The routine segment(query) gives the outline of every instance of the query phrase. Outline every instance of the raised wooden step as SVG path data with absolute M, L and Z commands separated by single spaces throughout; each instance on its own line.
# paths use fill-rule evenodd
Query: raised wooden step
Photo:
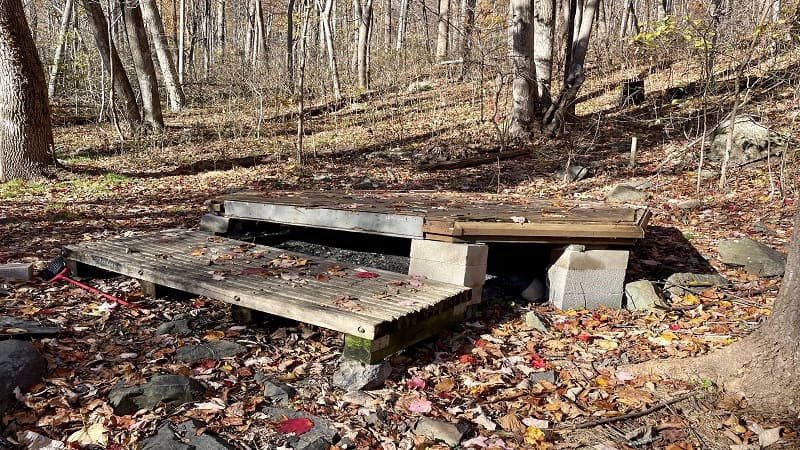
M 346 333 L 344 356 L 372 363 L 414 343 L 431 336 L 449 324 L 462 319 L 470 299 L 470 289 L 463 287 L 376 269 L 352 267 L 346 264 L 270 247 L 252 244 L 216 236 L 208 232 L 176 230 L 67 246 L 64 250 L 67 260 L 136 278 L 146 285 L 162 286 Z

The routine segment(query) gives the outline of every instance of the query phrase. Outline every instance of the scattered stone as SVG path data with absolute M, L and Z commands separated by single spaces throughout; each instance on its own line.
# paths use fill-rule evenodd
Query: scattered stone
M 51 336 L 59 333 L 61 329 L 57 327 L 46 327 L 35 321 L 23 320 L 7 316 L 0 316 L 0 337 L 13 336 L 40 337 Z
M 284 406 L 288 405 L 289 401 L 297 395 L 297 391 L 290 385 L 278 381 L 270 380 L 264 373 L 257 373 L 255 377 L 256 382 L 264 386 L 263 394 L 265 398 L 275 405 Z
M 386 419 L 388 414 L 383 410 L 378 410 L 371 413 L 365 417 L 365 420 L 368 425 L 375 427 L 379 426 L 384 423 Z
M 676 206 L 680 209 L 687 210 L 698 208 L 701 204 L 700 200 L 694 199 L 686 199 L 688 200 L 684 200 L 676 202 Z
M 749 274 L 764 277 L 782 276 L 785 270 L 787 256 L 761 243 L 748 238 L 742 238 L 740 239 L 720 241 L 718 248 L 719 256 L 720 261 L 728 265 L 735 266 L 743 266 Z
M 339 440 L 338 433 L 331 422 L 323 418 L 292 409 L 286 408 L 281 408 L 267 407 L 262 410 L 272 422 L 279 422 L 285 419 L 306 418 L 313 422 L 313 427 L 306 432 L 299 436 L 288 436 L 287 440 L 290 447 L 295 450 L 327 450 Z
M 544 334 L 548 332 L 546 325 L 545 325 L 534 311 L 528 311 L 525 316 L 525 322 L 528 327 L 536 330 Z
M 433 83 L 429 81 L 414 81 L 408 85 L 406 90 L 408 94 L 427 91 L 431 91 L 434 87 Z
M 317 182 L 328 182 L 332 181 L 332 179 L 330 175 L 324 174 L 313 175 L 313 180 Z
M 667 307 L 656 287 L 651 281 L 645 280 L 640 280 L 625 284 L 625 294 L 627 301 L 626 307 L 630 310 L 657 311 Z
M 13 404 L 15 396 L 14 391 L 17 387 L 23 392 L 27 392 L 29 388 L 40 382 L 47 367 L 47 362 L 34 345 L 27 341 L 13 340 L 0 341 L 0 416 Z
M 532 372 L 528 377 L 531 383 L 536 383 L 539 381 L 546 381 L 552 383 L 556 383 L 556 373 L 552 369 L 547 371 L 539 372 Z
M 616 186 L 607 196 L 607 201 L 614 203 L 620 203 L 637 202 L 646 199 L 647 195 L 638 189 L 628 185 L 622 184 Z
M 156 328 L 155 334 L 159 336 L 168 334 L 179 335 L 187 335 L 191 333 L 191 329 L 189 327 L 189 321 L 185 319 L 177 320 L 163 323 Z
M 120 385 L 115 386 L 109 393 L 109 402 L 114 408 L 114 413 L 119 416 L 132 414 L 141 409 L 151 410 L 161 403 L 165 404 L 168 410 L 173 410 L 182 404 L 201 400 L 204 395 L 205 388 L 197 381 L 187 377 L 178 375 L 155 375 L 149 382 L 142 385 L 127 387 Z
M 736 117 L 733 133 L 732 145 L 730 151 L 730 161 L 742 164 L 764 158 L 770 153 L 774 155 L 784 150 L 787 144 L 787 139 L 783 136 L 756 122 L 753 117 L 744 115 Z M 711 160 L 723 160 L 727 143 L 730 120 L 725 120 L 717 126 L 713 134 L 712 141 L 706 156 Z
M 159 428 L 156 434 L 144 440 L 142 450 L 231 450 L 235 448 L 234 446 L 205 429 L 201 434 L 197 431 L 197 426 L 193 421 L 189 420 L 177 425 L 174 432 L 168 421 L 164 422 Z
M 570 182 L 579 181 L 585 178 L 588 174 L 588 168 L 578 165 L 575 166 L 568 166 L 566 170 L 560 170 L 555 172 L 554 175 L 557 180 L 564 182 Z
M 537 278 L 531 282 L 531 284 L 520 294 L 524 299 L 530 302 L 540 302 L 546 300 L 547 293 L 547 289 L 543 281 Z
M 435 441 L 441 441 L 452 447 L 458 446 L 469 427 L 462 423 L 456 424 L 447 421 L 425 417 L 418 420 L 412 425 L 412 432 L 416 435 L 426 437 Z
M 181 347 L 176 351 L 175 358 L 177 361 L 190 362 L 203 359 L 216 360 L 233 357 L 248 350 L 243 345 L 225 340 L 221 340 L 195 345 L 189 345 Z
M 391 373 L 392 367 L 388 361 L 383 361 L 377 364 L 367 365 L 359 361 L 348 359 L 341 359 L 336 371 L 333 376 L 333 384 L 338 387 L 346 391 L 367 390 L 378 388 L 382 386 Z
M 717 274 L 675 273 L 668 277 L 664 284 L 664 288 L 670 295 L 674 296 L 681 297 L 690 292 L 696 294 L 710 288 L 730 286 L 731 282 L 721 275 Z
M 700 172 L 700 178 L 705 181 L 713 179 L 719 177 L 719 173 L 717 171 L 709 169 L 702 169 Z M 696 174 L 692 175 L 696 177 Z

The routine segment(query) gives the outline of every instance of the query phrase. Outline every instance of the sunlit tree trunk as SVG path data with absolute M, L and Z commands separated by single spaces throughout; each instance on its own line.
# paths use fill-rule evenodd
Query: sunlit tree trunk
M 539 0 L 534 2 L 534 57 L 537 88 L 537 95 L 539 103 L 539 109 L 543 111 L 547 109 L 552 102 L 551 86 L 552 82 L 553 54 L 554 53 L 553 42 L 555 30 L 555 0 Z
M 439 0 L 439 9 L 437 33 L 437 43 L 435 57 L 438 63 L 447 59 L 449 47 L 449 18 L 450 0 Z
M 215 43 L 222 61 L 225 61 L 226 51 L 226 0 L 217 0 L 216 6 L 215 23 Z
M 294 70 L 294 59 L 293 55 L 294 39 L 293 34 L 294 28 L 293 17 L 295 0 L 288 0 L 286 18 L 287 22 L 286 37 L 286 65 L 288 82 L 291 90 L 293 90 L 295 77 Z
M 128 41 L 139 85 L 142 102 L 142 109 L 144 121 L 155 130 L 162 130 L 164 125 L 157 80 L 152 56 L 149 45 L 139 4 L 137 0 L 129 0 L 129 4 L 123 0 L 119 3 L 122 8 L 124 20 L 127 32 Z
M 337 101 L 342 98 L 336 56 L 334 46 L 333 32 L 332 32 L 330 16 L 333 5 L 333 0 L 325 0 L 325 6 L 319 5 L 319 0 L 317 0 L 320 12 L 320 33 L 324 42 L 328 56 L 329 69 L 331 74 L 332 86 L 334 96 Z
M 530 0 L 510 0 L 509 13 L 508 43 L 513 72 L 512 91 L 512 105 L 510 131 L 511 136 L 523 138 L 528 136 L 532 130 L 536 100 L 536 90 L 533 60 L 534 56 L 533 41 L 532 6 Z
M 133 90 L 118 53 L 116 47 L 110 37 L 109 26 L 101 6 L 97 0 L 83 0 L 83 5 L 89 19 L 89 25 L 102 60 L 113 81 L 113 89 L 120 100 L 125 119 L 134 131 L 138 131 L 142 124 L 141 117 Z
M 362 90 L 367 90 L 369 86 L 369 38 L 372 22 L 373 9 L 372 0 L 365 0 L 362 4 L 361 0 L 354 0 L 354 4 L 359 12 L 357 16 L 358 22 L 357 68 L 358 82 L 358 88 Z
M 398 51 L 402 49 L 406 28 L 407 24 L 408 4 L 409 0 L 400 0 L 400 9 L 398 18 L 397 29 L 397 38 L 395 43 L 395 47 Z
M 66 44 L 70 25 L 72 21 L 74 6 L 74 0 L 66 0 L 62 14 L 58 37 L 58 42 L 54 54 L 53 61 L 50 67 L 50 76 L 48 82 L 48 96 L 52 98 L 55 94 L 58 76 L 66 48 Z
M 185 0 L 179 0 L 178 23 L 178 51 L 177 72 L 179 85 L 183 87 L 185 68 L 185 46 L 186 24 L 186 15 Z
M 166 86 L 170 102 L 170 107 L 172 111 L 180 111 L 183 107 L 185 103 L 185 98 L 178 70 L 176 70 L 175 64 L 167 44 L 167 40 L 161 15 L 156 7 L 155 0 L 140 0 L 141 11 L 144 22 L 155 49 L 164 82 Z M 179 59 L 183 51 L 179 49 Z
M 56 162 L 53 153 L 53 139 L 44 70 L 38 55 L 24 12 L 21 0 L 0 0 L 0 119 L 4 125 L 0 129 L 0 183 L 16 178 L 25 179 L 34 178 L 43 174 L 49 166 L 54 166 Z
M 383 5 L 384 9 L 383 14 L 383 31 L 384 51 L 387 51 L 391 49 L 392 29 L 392 0 L 385 0 Z

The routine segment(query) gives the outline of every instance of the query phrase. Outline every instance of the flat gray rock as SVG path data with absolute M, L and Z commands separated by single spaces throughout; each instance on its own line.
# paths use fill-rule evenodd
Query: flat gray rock
M 526 300 L 530 302 L 540 302 L 546 300 L 548 292 L 544 282 L 536 277 L 526 289 L 522 291 L 521 296 Z
M 22 392 L 27 392 L 30 387 L 40 382 L 47 367 L 46 361 L 33 344 L 27 341 L 11 340 L 0 341 L 0 414 L 5 413 L 15 400 L 14 391 L 18 386 Z
M 625 184 L 619 184 L 607 196 L 607 201 L 614 203 L 621 203 L 638 202 L 647 198 L 647 194 L 636 188 Z
M 109 403 L 113 406 L 115 414 L 120 416 L 132 414 L 141 409 L 151 410 L 161 403 L 165 404 L 168 410 L 173 410 L 182 404 L 202 400 L 206 389 L 197 381 L 187 377 L 178 375 L 154 375 L 150 381 L 144 384 L 130 387 L 118 386 L 113 388 L 109 393 Z
M 185 319 L 177 320 L 163 323 L 158 326 L 155 333 L 158 336 L 167 334 L 180 335 L 187 335 L 191 333 L 191 330 L 189 326 L 189 321 Z
M 664 285 L 664 289 L 671 295 L 681 297 L 688 293 L 692 293 L 697 294 L 709 288 L 730 286 L 731 282 L 721 275 L 717 274 L 675 273 L 668 277 Z
M 231 450 L 237 448 L 210 432 L 206 431 L 198 435 L 194 422 L 190 420 L 177 425 L 174 431 L 168 422 L 162 424 L 155 435 L 144 440 L 142 450 Z
M 528 311 L 525 316 L 525 321 L 527 326 L 540 332 L 545 334 L 549 331 L 546 326 L 534 311 Z
M 338 441 L 339 437 L 336 430 L 331 422 L 323 418 L 292 409 L 286 408 L 279 408 L 267 407 L 262 410 L 273 422 L 278 422 L 284 419 L 306 418 L 310 420 L 313 424 L 312 428 L 299 436 L 289 436 L 287 440 L 289 445 L 295 450 L 328 450 L 329 447 Z
M 628 310 L 658 311 L 660 306 L 662 308 L 667 306 L 661 296 L 654 284 L 650 281 L 646 280 L 633 281 L 625 285 L 626 306 Z
M 442 420 L 429 418 L 425 417 L 420 419 L 413 424 L 412 428 L 412 432 L 417 435 L 426 437 L 435 441 L 440 441 L 452 447 L 458 446 L 469 427 L 464 424 L 457 424 Z
M 367 365 L 358 361 L 347 359 L 341 359 L 336 371 L 333 376 L 333 384 L 338 387 L 346 391 L 353 391 L 375 389 L 382 386 L 391 373 L 392 369 L 388 361 L 383 361 L 377 364 Z
M 277 381 L 269 379 L 262 373 L 257 373 L 255 379 L 257 383 L 263 385 L 263 396 L 274 405 L 284 406 L 288 405 L 289 401 L 297 395 L 297 391 L 290 385 Z
M 216 360 L 233 357 L 248 350 L 245 346 L 234 342 L 222 340 L 202 344 L 182 346 L 176 352 L 175 359 L 179 361 L 190 362 L 203 359 Z
M 61 331 L 59 327 L 51 327 L 43 326 L 39 323 L 35 321 L 25 320 L 7 316 L 0 316 L 0 336 L 21 336 L 38 337 L 51 336 L 57 334 Z
M 748 238 L 741 238 L 739 239 L 721 241 L 718 246 L 719 258 L 723 263 L 733 266 L 743 266 L 748 273 L 753 275 L 765 277 L 782 276 L 785 270 L 787 256 L 772 248 L 761 243 Z

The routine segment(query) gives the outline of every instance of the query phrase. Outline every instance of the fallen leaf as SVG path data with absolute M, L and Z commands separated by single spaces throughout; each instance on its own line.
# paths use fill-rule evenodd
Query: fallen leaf
M 472 438 L 466 441 L 465 441 L 460 445 L 464 446 L 462 447 L 471 448 L 475 447 L 482 448 L 488 447 L 487 446 L 486 442 L 488 438 L 484 436 L 477 436 L 479 437 Z
M 429 414 L 432 410 L 432 403 L 427 400 L 417 400 L 412 402 L 408 406 L 408 410 L 412 412 L 423 414 Z
M 760 425 L 756 423 L 751 423 L 747 425 L 749 429 L 758 435 L 759 440 L 759 444 L 762 448 L 767 447 L 772 444 L 778 441 L 781 437 L 780 435 L 782 427 L 778 427 L 767 429 L 765 429 Z
M 545 442 L 545 436 L 544 432 L 540 429 L 536 427 L 529 426 L 526 430 L 524 436 L 524 443 L 532 445 L 539 445 Z
M 455 382 L 450 378 L 443 379 L 435 385 L 434 390 L 438 392 L 448 392 L 452 391 L 455 387 Z
M 426 384 L 425 380 L 415 376 L 414 376 L 407 382 L 407 386 L 411 389 L 425 389 L 426 385 Z
M 512 216 L 509 218 L 513 221 L 511 222 L 522 224 L 526 223 L 527 221 L 525 217 L 517 216 Z
M 312 428 L 313 428 L 314 424 L 311 420 L 305 417 L 299 417 L 301 418 L 284 419 L 280 424 L 279 432 L 287 434 L 289 433 L 293 433 L 298 436 L 299 436 L 307 432 Z
M 67 438 L 67 442 L 71 444 L 75 444 L 82 446 L 99 445 L 105 447 L 108 441 L 107 430 L 105 426 L 101 423 L 97 423 L 81 429 L 73 433 Z
M 53 440 L 45 436 L 29 430 L 19 433 L 18 438 L 20 441 L 27 445 L 26 449 L 33 450 L 63 450 L 67 448 L 63 442 Z
M 374 278 L 378 277 L 378 273 L 371 272 L 361 269 L 356 269 L 355 275 L 357 278 L 366 279 Z
M 205 338 L 206 340 L 211 342 L 218 341 L 225 337 L 225 333 L 223 331 L 215 330 L 209 330 L 206 334 Z

